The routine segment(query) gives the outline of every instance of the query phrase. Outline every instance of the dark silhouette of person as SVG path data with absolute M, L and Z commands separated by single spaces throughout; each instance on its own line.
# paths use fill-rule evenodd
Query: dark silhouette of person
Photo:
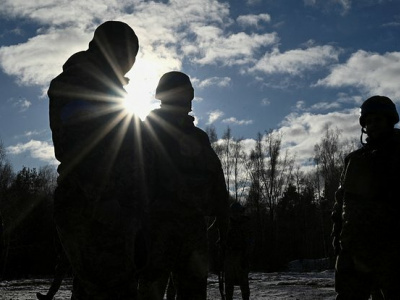
M 140 155 L 148 153 L 141 147 L 140 120 L 124 110 L 123 103 L 127 94 L 123 87 L 129 80 L 123 76 L 133 67 L 139 47 L 138 37 L 130 26 L 120 21 L 108 21 L 97 27 L 87 50 L 73 54 L 64 64 L 62 73 L 52 80 L 48 92 L 50 103 L 50 124 L 56 157 L 60 164 L 58 168 L 59 177 L 54 199 L 54 217 L 61 243 L 70 262 L 74 276 L 73 291 L 73 299 L 136 299 L 137 290 L 135 261 L 134 257 L 135 239 L 145 201 L 143 197 L 142 166 L 146 159 Z
M 400 290 L 398 286 L 400 261 L 400 243 L 398 211 L 400 207 L 398 185 L 400 181 L 400 130 L 393 127 L 400 120 L 395 105 L 390 98 L 383 96 L 373 96 L 364 101 L 361 107 L 361 114 L 359 120 L 362 129 L 361 140 L 363 147 L 349 154 L 345 159 L 345 166 L 342 174 L 340 187 L 336 193 L 336 198 L 332 216 L 334 225 L 333 230 L 333 245 L 337 256 L 335 278 L 335 289 L 337 293 L 336 300 L 343 300 L 350 299 L 354 300 L 363 299 L 367 300 L 373 294 L 374 299 L 400 299 Z M 362 140 L 365 133 L 367 134 L 366 143 Z
M 233 202 L 230 207 L 230 224 L 227 236 L 225 251 L 224 267 L 225 277 L 225 292 L 226 300 L 232 300 L 235 285 L 240 287 L 242 298 L 244 300 L 248 300 L 250 296 L 249 279 L 248 280 L 249 268 L 250 232 L 249 227 L 249 217 L 245 213 L 245 209 L 239 202 Z
M 207 232 L 205 216 L 216 216 L 220 237 L 225 240 L 229 211 L 228 194 L 220 161 L 218 157 L 212 148 L 207 134 L 202 130 L 194 126 L 194 118 L 188 114 L 191 110 L 191 103 L 194 96 L 194 90 L 187 74 L 175 71 L 166 73 L 161 77 L 156 90 L 156 98 L 161 100 L 161 107 L 151 112 L 145 120 L 146 132 L 150 136 L 155 153 L 154 177 L 152 178 L 154 193 L 149 209 L 149 235 L 150 239 L 149 262 L 139 279 L 139 294 L 142 299 L 163 299 L 169 277 L 172 271 L 174 285 L 176 289 L 177 299 L 206 299 L 207 293 L 208 259 Z

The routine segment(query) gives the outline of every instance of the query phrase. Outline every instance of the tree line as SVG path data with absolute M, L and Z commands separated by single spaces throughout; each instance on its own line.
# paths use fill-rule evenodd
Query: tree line
M 56 184 L 56 171 L 53 166 L 44 166 L 38 169 L 24 167 L 16 173 L 7 159 L 4 145 L 0 142 L 0 220 L 2 225 L 0 229 L 0 278 L 6 279 L 45 275 L 54 273 L 55 258 L 56 258 L 54 249 L 55 227 L 52 219 L 53 195 Z
M 304 172 L 302 166 L 296 164 L 295 154 L 282 148 L 282 134 L 277 131 L 270 130 L 263 133 L 258 133 L 251 151 L 244 149 L 244 139 L 233 137 L 232 130 L 228 127 L 219 140 L 215 128 L 211 126 L 206 129 L 214 149 L 220 158 L 231 197 L 231 201 L 238 201 L 244 205 L 251 222 L 251 269 L 255 271 L 273 271 L 282 270 L 290 260 L 300 259 L 330 258 L 333 265 L 334 257 L 330 236 L 332 225 L 330 216 L 334 201 L 334 197 L 339 184 L 345 156 L 358 147 L 356 140 L 342 140 L 340 129 L 327 128 L 319 142 L 314 145 L 314 155 L 310 159 L 310 169 Z
M 232 130 L 228 127 L 219 139 L 214 126 L 206 129 L 214 149 L 221 161 L 232 202 L 238 201 L 246 207 L 246 213 L 250 218 L 251 270 L 264 272 L 281 270 L 291 260 L 300 259 L 333 257 L 330 234 L 331 228 L 330 216 L 344 161 L 344 156 L 357 146 L 354 141 L 342 141 L 340 130 L 327 128 L 323 137 L 314 147 L 314 157 L 310 157 L 311 170 L 306 172 L 295 162 L 295 154 L 282 148 L 282 135 L 278 132 L 270 130 L 263 133 L 258 133 L 253 148 L 249 151 L 244 148 L 244 140 L 233 136 Z M 0 139 L 0 222 L 2 226 L 0 233 L 0 279 L 22 278 L 53 275 L 56 257 L 55 248 L 57 241 L 55 227 L 52 219 L 53 197 L 57 175 L 54 166 L 45 166 L 38 169 L 24 167 L 16 173 L 7 159 L 5 148 Z

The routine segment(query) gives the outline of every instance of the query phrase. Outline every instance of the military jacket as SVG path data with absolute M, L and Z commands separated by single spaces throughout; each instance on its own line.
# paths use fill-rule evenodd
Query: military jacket
M 400 179 L 400 131 L 395 129 L 393 136 L 387 140 L 378 144 L 369 142 L 360 149 L 349 154 L 345 160 L 345 167 L 342 175 L 340 187 L 336 194 L 336 200 L 332 216 L 334 224 L 333 230 L 334 244 L 336 248 L 340 247 L 365 258 L 370 259 L 382 249 L 400 241 L 400 223 L 399 219 L 400 197 L 398 186 Z
M 217 216 L 227 216 L 229 207 L 228 196 L 220 160 L 212 148 L 207 133 L 193 125 L 194 118 L 188 115 L 180 116 L 163 109 L 159 109 L 150 113 L 145 122 L 148 134 L 151 138 L 157 158 L 156 169 L 154 173 L 154 202 L 151 206 L 153 213 L 160 212 L 172 216 L 183 217 L 212 215 Z
M 96 201 L 102 198 L 115 198 L 124 205 L 132 205 L 132 199 L 137 198 L 139 188 L 142 184 L 140 180 L 140 165 L 144 161 L 135 154 L 147 151 L 137 151 L 139 144 L 140 120 L 131 119 L 123 110 L 122 101 L 126 94 L 120 79 L 114 72 L 108 63 L 87 50 L 76 53 L 64 64 L 62 73 L 52 80 L 48 91 L 49 101 L 50 124 L 56 157 L 60 162 L 58 169 L 59 175 L 59 184 L 77 187 L 83 192 L 89 201 Z

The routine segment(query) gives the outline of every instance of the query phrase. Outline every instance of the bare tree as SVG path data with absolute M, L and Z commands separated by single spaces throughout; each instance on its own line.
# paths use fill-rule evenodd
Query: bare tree
M 326 257 L 331 251 L 328 241 L 331 228 L 330 216 L 334 201 L 335 193 L 339 186 L 340 176 L 343 169 L 345 156 L 355 148 L 356 144 L 354 140 L 341 141 L 341 131 L 337 128 L 333 129 L 327 127 L 324 135 L 321 139 L 319 143 L 314 146 L 314 161 L 316 165 L 316 182 L 319 198 L 320 219 L 324 246 Z
M 269 130 L 264 136 L 259 133 L 257 137 L 255 146 L 251 153 L 247 166 L 251 181 L 251 187 L 248 199 L 256 211 L 257 221 L 256 229 L 259 233 L 258 237 L 262 241 L 257 241 L 263 252 L 269 254 L 269 266 L 273 266 L 275 262 L 273 256 L 277 254 L 276 249 L 276 210 L 278 202 L 282 197 L 284 191 L 292 179 L 292 173 L 294 160 L 287 150 L 282 156 L 281 145 L 282 137 L 279 133 Z
M 48 196 L 52 196 L 57 185 L 57 172 L 55 167 L 50 165 L 46 165 L 39 168 L 38 177 L 39 183 L 38 183 L 42 192 L 46 194 Z
M 323 187 L 325 199 L 333 204 L 334 199 L 334 195 L 339 185 L 340 176 L 344 162 L 344 158 L 347 153 L 344 143 L 340 141 L 341 132 L 338 128 L 332 129 L 327 127 L 324 135 L 318 144 L 314 145 L 314 154 L 315 152 L 314 160 L 316 164 L 317 173 L 319 178 L 323 179 Z
M 284 188 L 291 182 L 294 159 L 290 156 L 287 150 L 282 158 L 281 153 L 281 147 L 282 135 L 274 132 L 270 130 L 271 131 L 266 132 L 265 138 L 266 148 L 266 172 L 263 172 L 263 184 L 265 188 L 267 198 L 270 211 L 270 217 L 272 221 L 274 218 L 274 212 L 279 198 L 282 197 Z
M 251 185 L 249 195 L 249 199 L 252 203 L 250 204 L 256 209 L 258 216 L 260 213 L 262 204 L 266 198 L 266 195 L 263 188 L 262 181 L 263 175 L 265 171 L 265 163 L 264 161 L 265 157 L 262 134 L 258 133 L 256 141 L 255 148 L 251 152 L 248 160 L 246 164 L 246 168 L 251 182 Z
M 0 139 L 0 197 L 0 202 L 3 197 L 4 197 L 4 194 L 11 184 L 13 179 L 14 175 L 11 164 L 7 160 L 5 148 L 3 143 Z
M 218 140 L 218 137 L 215 126 L 211 125 L 208 125 L 205 130 L 209 138 L 211 144 L 215 152 L 216 149 L 215 148 L 217 144 Z
M 225 178 L 227 186 L 228 191 L 230 191 L 230 179 L 232 171 L 232 165 L 233 165 L 231 149 L 233 140 L 231 130 L 229 126 L 228 126 L 222 137 L 222 155 L 221 160 L 225 175 Z
M 248 158 L 245 152 L 243 151 L 242 138 L 237 139 L 233 139 L 232 144 L 232 155 L 233 169 L 233 173 L 235 200 L 238 201 L 242 198 L 249 181 L 246 170 L 246 161 Z

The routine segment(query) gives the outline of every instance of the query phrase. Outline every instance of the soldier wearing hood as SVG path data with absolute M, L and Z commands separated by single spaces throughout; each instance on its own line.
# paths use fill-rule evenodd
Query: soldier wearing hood
M 100 25 L 96 30 L 87 50 L 76 53 L 69 58 L 63 67 L 63 72 L 52 80 L 48 92 L 50 103 L 50 124 L 56 157 L 60 164 L 58 168 L 59 177 L 54 199 L 54 216 L 59 236 L 74 273 L 73 299 L 136 299 L 135 266 L 133 262 L 134 243 L 142 208 L 141 185 L 141 162 L 146 160 L 139 156 L 139 121 L 125 112 L 122 104 L 126 93 L 123 87 L 128 81 L 124 76 L 134 64 L 139 45 L 137 35 L 127 24 L 117 21 L 109 21 Z
M 380 96 L 373 96 L 365 101 L 361 107 L 361 115 L 359 119 L 362 132 L 361 139 L 363 146 L 346 157 L 344 170 L 342 174 L 341 184 L 336 194 L 336 200 L 332 216 L 334 224 L 333 231 L 333 244 L 337 257 L 335 279 L 335 287 L 337 294 L 336 300 L 347 300 L 368 299 L 373 292 L 378 299 L 400 299 L 400 291 L 398 287 L 400 259 L 398 254 L 400 250 L 400 224 L 398 214 L 400 206 L 398 186 L 400 179 L 400 131 L 394 127 L 399 118 L 395 105 L 388 97 Z M 365 132 L 367 136 L 366 143 L 362 142 Z
M 162 75 L 156 90 L 156 98 L 161 100 L 161 108 L 153 111 L 149 114 L 145 122 L 147 133 L 150 137 L 156 154 L 153 187 L 154 194 L 149 209 L 149 231 L 150 241 L 149 264 L 139 279 L 139 293 L 142 299 L 157 299 L 162 300 L 169 276 L 172 272 L 178 299 L 206 299 L 208 268 L 207 230 L 204 216 L 216 216 L 216 222 L 223 241 L 226 234 L 229 210 L 228 195 L 220 161 L 211 146 L 207 133 L 193 125 L 194 118 L 188 114 L 191 110 L 191 103 L 194 96 L 194 92 L 190 79 L 186 74 L 179 72 L 170 72 Z

